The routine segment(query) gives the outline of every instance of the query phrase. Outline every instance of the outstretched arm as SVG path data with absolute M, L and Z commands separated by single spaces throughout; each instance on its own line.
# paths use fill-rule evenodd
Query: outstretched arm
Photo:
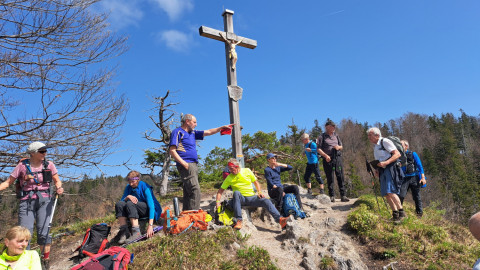
M 226 125 L 219 127 L 207 130 L 204 131 L 204 136 L 209 136 L 215 134 L 219 132 L 223 129 L 231 129 L 233 128 L 233 124 L 228 124 L 230 125 Z

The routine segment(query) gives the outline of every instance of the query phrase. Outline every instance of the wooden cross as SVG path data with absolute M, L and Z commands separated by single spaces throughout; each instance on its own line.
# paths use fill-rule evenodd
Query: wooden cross
M 247 47 L 245 48 L 253 49 L 257 47 L 257 42 L 258 41 L 235 35 L 233 29 L 233 20 L 232 15 L 235 13 L 227 8 L 222 15 L 224 19 L 224 31 L 218 30 L 204 26 L 199 27 L 199 32 L 201 36 L 211 38 L 225 43 L 226 62 L 227 72 L 227 86 L 229 94 L 229 103 L 230 123 L 234 123 L 232 137 L 232 142 L 233 156 L 240 161 L 243 167 L 244 165 L 244 159 L 242 149 L 241 131 L 240 124 L 239 106 L 238 102 L 241 98 L 243 89 L 237 85 L 236 68 L 237 54 L 235 50 L 236 46 Z

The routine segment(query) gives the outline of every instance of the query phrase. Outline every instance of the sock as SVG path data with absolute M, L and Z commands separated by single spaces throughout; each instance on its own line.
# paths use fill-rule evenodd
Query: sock
M 140 233 L 140 229 L 137 225 L 136 227 L 132 226 L 132 233 L 138 233 L 136 232 Z
M 42 259 L 45 260 L 49 259 L 49 256 L 50 252 L 46 252 L 42 255 Z

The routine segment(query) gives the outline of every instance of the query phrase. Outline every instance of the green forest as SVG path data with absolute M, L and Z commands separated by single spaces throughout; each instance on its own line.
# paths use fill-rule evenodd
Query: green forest
M 381 129 L 383 137 L 394 135 L 410 142 L 410 149 L 418 153 L 423 163 L 427 180 L 427 187 L 421 190 L 422 199 L 427 207 L 433 203 L 439 208 L 445 210 L 445 218 L 455 222 L 464 224 L 473 213 L 479 211 L 478 198 L 480 190 L 480 117 L 470 116 L 462 111 L 458 118 L 451 113 L 430 116 L 412 113 L 408 113 L 397 119 L 384 123 L 373 124 Z M 259 132 L 242 135 L 245 166 L 252 169 L 266 189 L 263 171 L 267 164 L 265 155 L 270 152 L 277 154 L 280 162 L 292 165 L 295 169 L 283 174 L 284 181 L 304 185 L 303 174 L 306 162 L 300 137 L 305 132 L 309 133 L 311 138 L 317 138 L 323 131 L 323 121 L 314 120 L 311 128 L 301 128 L 293 123 L 288 126 L 285 134 Z M 85 175 L 82 181 L 68 181 L 64 183 L 66 194 L 59 201 L 58 208 L 55 214 L 54 226 L 64 225 L 86 219 L 102 217 L 113 212 L 114 203 L 121 197 L 125 185 L 124 176 L 102 177 L 93 177 Z M 373 159 L 372 144 L 367 140 L 366 130 L 372 125 L 368 123 L 361 123 L 346 119 L 337 122 L 337 133 L 342 141 L 344 148 L 343 152 L 344 166 L 348 197 L 357 197 L 364 194 L 373 194 L 372 185 L 374 181 L 366 171 L 365 159 Z M 199 178 L 203 184 L 218 188 L 222 181 L 221 174 L 231 153 L 231 149 L 215 147 L 207 156 L 201 158 Z M 0 206 L 3 217 L 0 223 L 1 231 L 17 221 L 17 202 L 12 188 L 3 193 L 3 201 Z M 150 169 L 152 162 L 161 167 L 163 154 L 146 150 L 144 166 Z M 171 181 L 169 190 L 179 190 L 178 183 Z M 171 179 L 177 178 L 174 170 L 170 174 Z M 146 182 L 155 183 L 148 177 L 143 177 Z M 318 189 L 317 183 L 312 179 L 313 187 Z M 167 197 L 159 200 L 167 201 Z M 407 200 L 412 197 L 407 194 Z

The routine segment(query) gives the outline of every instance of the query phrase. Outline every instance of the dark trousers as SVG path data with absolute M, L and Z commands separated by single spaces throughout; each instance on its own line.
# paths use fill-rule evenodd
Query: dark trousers
M 279 222 L 280 217 L 280 213 L 269 199 L 265 198 L 260 198 L 256 195 L 251 196 L 247 197 L 243 196 L 238 190 L 233 193 L 233 199 L 229 201 L 229 205 L 234 209 L 234 217 L 238 220 L 242 220 L 242 212 L 241 207 L 246 206 L 261 207 L 266 209 L 272 216 L 276 222 Z
M 323 158 L 323 165 L 324 171 L 326 175 L 328 187 L 329 194 L 331 197 L 335 195 L 334 192 L 334 174 L 336 175 L 337 183 L 339 188 L 340 196 L 345 196 L 344 175 L 343 170 L 343 166 L 342 162 L 341 157 L 337 157 L 336 162 L 332 160 L 330 161 L 332 162 L 326 162 L 325 158 L 324 160 Z
M 136 205 L 132 201 L 128 200 L 129 201 L 121 201 L 117 202 L 115 206 L 116 218 L 123 217 L 138 219 L 144 217 L 148 217 L 149 213 L 148 209 L 148 205 L 144 202 L 142 202 L 138 201 Z
M 412 193 L 413 201 L 414 199 L 416 209 L 416 213 L 419 214 L 423 213 L 423 208 L 421 199 L 420 194 L 420 189 L 421 187 L 419 181 L 418 175 L 414 175 L 416 176 L 405 176 L 401 187 L 399 197 L 401 201 L 402 205 L 408 191 L 408 189 L 410 189 Z
M 305 169 L 304 179 L 306 183 L 310 183 L 310 177 L 313 172 L 314 174 L 316 179 L 319 183 L 320 184 L 324 184 L 322 179 L 320 175 L 320 172 L 318 167 L 318 163 L 316 164 L 311 164 L 307 163 L 306 170 Z
M 302 206 L 301 197 L 300 199 L 299 189 L 297 185 L 284 185 L 282 189 L 282 187 L 272 188 L 272 189 L 268 191 L 270 198 L 274 199 L 276 203 L 276 208 L 280 210 L 283 205 L 283 193 L 292 193 L 294 194 L 296 198 L 300 208 L 303 209 Z

